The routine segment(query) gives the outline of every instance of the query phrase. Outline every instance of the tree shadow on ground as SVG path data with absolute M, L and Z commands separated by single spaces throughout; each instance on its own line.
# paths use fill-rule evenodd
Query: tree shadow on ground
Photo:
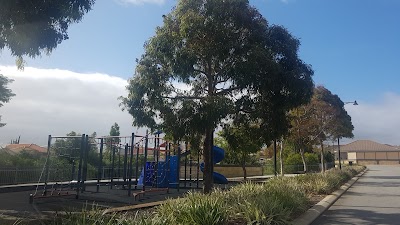
M 312 223 L 312 225 L 322 225 L 327 224 L 331 225 L 338 224 L 352 224 L 356 225 L 360 224 L 367 225 L 376 225 L 374 224 L 388 225 L 399 224 L 400 218 L 400 214 L 396 213 L 379 213 L 371 210 L 363 209 L 351 209 L 348 208 L 344 209 L 332 209 L 328 211 Z M 392 207 L 382 207 L 388 209 L 395 209 Z M 379 206 L 375 208 L 380 208 Z

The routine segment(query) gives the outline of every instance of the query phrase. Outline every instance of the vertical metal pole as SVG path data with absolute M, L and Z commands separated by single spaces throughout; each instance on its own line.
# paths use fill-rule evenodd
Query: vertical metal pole
M 276 139 L 274 139 L 273 147 L 274 149 L 274 176 L 277 176 L 277 150 Z
M 51 142 L 52 138 L 50 134 L 48 137 L 48 143 L 47 154 L 45 173 L 45 178 L 43 194 L 45 197 L 47 194 L 47 186 L 49 178 L 49 170 L 50 162 L 51 146 Z
M 126 183 L 127 175 L 127 167 L 128 165 L 127 166 L 128 157 L 127 159 L 128 155 L 128 151 L 129 145 L 128 143 L 125 144 L 124 155 L 124 160 L 123 173 L 123 177 L 124 183 Z
M 144 160 L 143 175 L 144 173 L 143 180 L 143 185 L 142 190 L 145 191 L 146 181 L 146 174 L 147 176 L 146 171 L 147 173 L 146 168 L 147 159 L 148 149 L 148 129 L 146 132 L 145 143 L 144 156 Z
M 192 187 L 192 165 L 193 167 L 192 160 L 192 155 L 191 155 L 192 153 L 190 149 L 189 156 L 190 154 L 189 163 L 189 179 L 190 181 L 189 186 Z M 188 149 L 187 150 L 188 152 Z
M 111 180 L 112 175 L 113 177 L 112 172 L 112 160 L 113 144 L 113 140 L 112 138 L 108 138 L 110 139 L 106 141 L 110 143 L 106 143 L 108 144 L 109 152 L 109 160 L 108 173 L 109 177 L 107 177 Z
M 134 133 L 132 133 L 131 141 L 130 152 L 130 158 L 128 173 L 128 177 L 129 181 L 128 186 L 128 196 L 131 196 L 132 180 L 132 176 L 133 164 L 132 166 L 133 160 L 134 144 Z
M 139 174 L 139 155 L 140 149 L 140 145 L 138 142 L 137 147 L 136 161 L 135 176 L 136 184 L 135 189 L 137 189 L 138 180 Z
M 177 190 L 179 193 L 180 189 L 180 169 L 181 153 L 181 149 L 179 145 L 178 146 L 178 153 L 177 162 L 178 166 L 177 171 Z
M 158 171 L 160 169 L 159 165 L 160 159 L 160 138 L 159 140 L 160 135 L 161 134 L 157 133 L 156 138 L 156 149 L 157 153 L 156 155 L 157 171 L 157 179 L 156 178 L 157 186 L 158 188 L 159 184 L 159 183 L 161 179 L 161 183 L 164 179 L 162 178 L 162 174 L 165 173 L 165 164 L 164 167 L 162 167 L 164 171 Z
M 112 186 L 115 184 L 113 183 L 115 172 L 114 168 L 115 166 L 115 147 L 114 144 L 111 148 L 112 152 L 112 159 L 111 174 L 111 182 L 110 189 L 112 189 Z
M 85 139 L 85 135 L 83 134 L 82 133 L 81 140 L 80 155 L 79 160 L 78 171 L 78 175 L 76 191 L 76 199 L 80 198 L 79 197 L 79 191 L 81 187 L 82 173 L 82 162 L 84 157 Z
M 85 137 L 84 160 L 83 174 L 82 179 L 82 188 L 81 192 L 85 191 L 86 190 L 86 186 L 85 181 L 87 180 L 88 158 L 88 154 L 90 149 L 89 142 L 89 137 L 87 134 Z
M 121 177 L 121 156 L 120 158 L 121 150 L 121 145 L 119 145 L 118 150 L 118 181 Z
M 196 188 L 199 188 L 199 183 L 200 167 L 200 150 L 198 150 L 197 159 L 197 166 L 196 170 L 197 168 L 196 174 L 197 172 L 196 177 L 197 175 L 196 181 L 197 185 L 196 183 Z
M 103 154 L 103 150 L 104 138 L 101 138 L 100 141 L 100 151 L 98 167 L 97 184 L 97 192 L 99 192 L 101 177 L 102 179 L 102 173 L 101 175 L 102 170 Z
M 158 163 L 158 159 L 157 155 L 158 157 L 157 144 L 157 135 L 154 135 L 154 150 L 153 148 L 154 161 L 155 161 L 153 173 L 154 174 L 153 185 L 154 186 L 158 188 L 159 187 L 158 184 L 158 170 L 159 168 Z
M 187 181 L 187 161 L 188 155 L 187 148 L 187 144 L 185 141 L 185 154 L 184 158 L 185 156 L 184 163 L 184 187 L 186 187 L 187 183 L 186 185 Z
M 340 143 L 339 139 L 340 140 L 339 136 L 337 141 L 338 145 L 338 150 L 339 164 L 339 169 L 341 170 L 342 169 L 341 160 L 340 148 L 340 144 L 339 141 Z
M 171 167 L 170 169 L 171 165 L 169 164 L 171 164 L 170 155 L 170 150 L 169 146 L 170 147 L 168 142 L 165 142 L 165 156 L 166 160 L 165 160 L 167 164 L 166 165 L 167 167 L 165 172 L 165 176 L 167 180 L 167 188 L 171 187 L 170 186 L 170 175 L 171 173 L 170 174 Z

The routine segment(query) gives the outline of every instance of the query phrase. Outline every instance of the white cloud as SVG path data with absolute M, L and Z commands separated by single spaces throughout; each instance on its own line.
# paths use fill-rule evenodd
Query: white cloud
M 112 123 L 117 122 L 120 126 L 122 135 L 128 135 L 132 132 L 138 132 L 144 135 L 144 130 L 132 127 L 132 117 L 126 112 L 122 112 L 117 97 L 127 95 L 126 89 L 127 81 L 119 77 L 96 73 L 77 73 L 65 70 L 53 69 L 41 69 L 26 67 L 24 71 L 20 71 L 13 67 L 0 66 L 0 73 L 16 81 L 9 85 L 16 95 L 11 101 L 0 108 L 1 121 L 8 124 L 0 129 L 0 146 L 6 144 L 21 135 L 21 142 L 45 145 L 49 134 L 54 135 L 64 135 L 71 131 L 89 134 L 95 131 L 100 135 L 108 135 Z M 387 144 L 400 145 L 400 94 L 387 93 L 376 103 L 358 100 L 359 106 L 346 105 L 346 109 L 352 118 L 355 128 L 354 133 L 356 137 L 352 140 L 343 140 L 342 143 L 363 139 L 367 139 Z
M 0 128 L 0 146 L 9 143 L 11 139 L 14 139 L 21 135 L 21 142 L 28 143 L 35 143 L 43 145 L 46 143 L 47 135 L 64 135 L 72 131 L 88 134 L 96 132 L 100 135 L 108 135 L 111 126 L 116 122 L 120 125 L 121 135 L 128 135 L 132 132 L 136 132 L 137 128 L 132 127 L 132 120 L 130 115 L 126 112 L 122 112 L 119 103 L 118 97 L 127 94 L 125 88 L 127 81 L 121 78 L 104 74 L 92 73 L 83 74 L 64 70 L 52 69 L 41 69 L 26 67 L 23 72 L 18 70 L 14 67 L 8 67 L 0 66 L 0 73 L 15 80 L 9 86 L 16 95 L 11 101 L 0 108 L 0 115 L 2 115 L 2 121 L 8 124 L 4 127 Z
M 355 128 L 354 133 L 355 135 L 354 140 L 362 140 L 366 139 L 378 142 L 384 144 L 400 145 L 400 134 L 399 130 L 400 124 L 400 95 L 393 93 L 386 93 L 381 98 L 379 102 L 373 103 L 358 101 L 359 105 L 358 106 L 346 105 L 346 109 L 352 118 L 352 121 Z M 349 142 L 353 140 L 345 140 L 345 142 Z
M 151 4 L 163 5 L 166 1 L 167 0 L 114 0 L 117 2 L 121 4 L 132 4 L 136 5 Z

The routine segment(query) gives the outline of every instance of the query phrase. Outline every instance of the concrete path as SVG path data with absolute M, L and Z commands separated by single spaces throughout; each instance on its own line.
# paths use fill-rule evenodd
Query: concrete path
M 346 193 L 342 195 L 340 199 L 327 211 L 311 224 L 313 225 L 354 224 L 372 225 L 381 224 L 387 225 L 400 224 L 400 166 L 392 166 L 370 165 L 368 170 Z

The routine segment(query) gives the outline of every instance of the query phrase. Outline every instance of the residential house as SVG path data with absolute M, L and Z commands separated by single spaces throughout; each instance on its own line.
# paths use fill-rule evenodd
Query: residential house
M 400 149 L 398 146 L 394 146 L 385 144 L 381 144 L 373 141 L 367 140 L 358 140 L 351 143 L 344 145 L 340 145 L 341 156 L 342 160 L 355 162 L 354 163 L 366 165 L 371 164 L 392 165 L 396 164 L 400 164 Z M 345 159 L 342 155 L 346 155 Z
M 42 147 L 35 144 L 9 144 L 2 150 L 12 155 L 15 155 L 25 151 L 33 153 L 37 153 L 46 154 L 47 152 L 47 148 Z

